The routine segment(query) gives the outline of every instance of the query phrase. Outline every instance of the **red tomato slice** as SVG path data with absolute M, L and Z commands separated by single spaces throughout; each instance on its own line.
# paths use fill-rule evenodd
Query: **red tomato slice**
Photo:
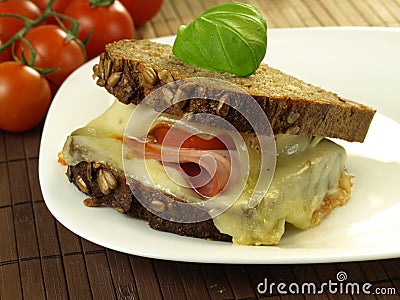
M 227 146 L 217 137 L 213 137 L 210 139 L 204 139 L 196 135 L 191 135 L 187 132 L 181 129 L 174 127 L 171 129 L 172 125 L 167 123 L 160 123 L 154 127 L 151 131 L 149 135 L 153 137 L 157 143 L 162 144 L 165 146 L 184 148 L 188 149 L 207 150 L 227 150 Z M 167 135 L 167 140 L 164 139 L 169 131 L 170 130 L 174 131 Z

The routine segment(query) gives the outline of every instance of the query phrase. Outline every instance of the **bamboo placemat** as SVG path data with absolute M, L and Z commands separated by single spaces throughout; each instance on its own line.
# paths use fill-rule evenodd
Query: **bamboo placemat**
M 305 265 L 220 265 L 185 263 L 157 260 L 124 254 L 98 246 L 72 233 L 55 220 L 44 203 L 38 180 L 38 156 L 41 133 L 41 125 L 31 131 L 21 134 L 12 134 L 0 131 L 0 299 L 201 299 L 259 299 L 265 297 L 257 292 L 256 286 L 266 278 L 273 282 L 320 283 L 335 279 L 338 271 L 345 271 L 354 282 L 369 282 L 375 287 L 396 288 L 396 295 L 370 296 L 371 299 L 400 299 L 400 258 L 387 260 L 345 263 Z M 385 26 L 400 27 L 400 0 L 255 0 L 246 2 L 256 4 L 267 18 L 269 28 L 321 26 Z M 207 8 L 227 1 L 213 0 L 164 0 L 163 7 L 154 19 L 136 30 L 136 38 L 150 38 L 175 34 L 179 24 L 187 24 Z M 332 294 L 317 295 L 319 299 L 349 299 L 366 297 Z M 308 296 L 279 295 L 268 295 L 268 299 L 312 298 Z

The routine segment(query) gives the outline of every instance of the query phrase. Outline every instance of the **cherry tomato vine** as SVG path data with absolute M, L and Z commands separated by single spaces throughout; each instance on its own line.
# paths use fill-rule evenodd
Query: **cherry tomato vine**
M 44 117 L 52 98 L 61 84 L 70 73 L 82 64 L 103 52 L 105 44 L 121 39 L 134 38 L 136 19 L 139 26 L 150 19 L 159 10 L 163 0 L 126 0 L 122 1 L 108 0 L 16 0 L 4 1 L 0 0 L 0 79 L 0 129 L 18 132 L 30 129 L 38 124 Z M 39 97 L 38 86 L 44 91 Z M 48 89 L 52 90 L 49 97 Z
M 35 69 L 41 73 L 45 74 L 58 71 L 55 69 L 49 69 L 37 68 L 34 66 L 36 57 L 36 52 L 30 43 L 24 36 L 30 29 L 39 25 L 43 22 L 50 17 L 54 17 L 61 29 L 63 29 L 67 34 L 65 44 L 73 40 L 81 47 L 84 54 L 86 55 L 85 41 L 83 42 L 77 38 L 77 34 L 80 26 L 78 22 L 72 18 L 57 12 L 52 11 L 52 6 L 55 0 L 50 0 L 44 10 L 42 14 L 37 18 L 33 20 L 26 17 L 16 14 L 0 14 L 0 17 L 10 17 L 18 19 L 24 22 L 25 26 L 12 36 L 8 41 L 4 42 L 0 47 L 0 54 L 4 51 L 9 47 L 14 48 L 14 43 L 17 41 L 21 41 L 27 46 L 31 53 L 29 61 L 28 61 L 23 53 L 22 58 L 22 62 L 15 54 L 13 50 L 12 53 L 14 60 L 21 62 Z M 68 30 L 64 25 L 62 19 L 69 21 L 71 25 Z

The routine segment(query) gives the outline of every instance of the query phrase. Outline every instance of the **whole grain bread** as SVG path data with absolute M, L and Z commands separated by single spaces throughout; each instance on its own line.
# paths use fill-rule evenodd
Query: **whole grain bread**
M 97 80 L 97 84 L 104 87 L 121 102 L 138 104 L 148 95 L 165 84 L 197 77 L 203 77 L 220 79 L 236 85 L 252 96 L 259 104 L 267 116 L 275 134 L 282 133 L 331 137 L 352 141 L 362 142 L 366 135 L 370 124 L 375 113 L 374 109 L 341 97 L 336 94 L 305 82 L 267 65 L 262 64 L 255 73 L 247 77 L 240 77 L 227 73 L 219 73 L 206 70 L 189 65 L 179 60 L 173 55 L 171 46 L 146 40 L 122 40 L 106 45 L 105 52 L 101 54 L 99 63 L 94 66 L 94 76 Z M 241 114 L 227 105 L 221 106 L 218 102 L 201 98 L 193 99 L 170 106 L 165 112 L 175 115 L 203 113 L 209 113 L 221 116 L 242 132 L 250 132 L 254 130 Z M 163 106 L 153 102 L 155 109 Z M 217 96 L 223 97 L 221 90 Z M 242 103 L 242 107 L 246 107 L 246 103 Z
M 195 223 L 177 223 L 160 217 L 154 214 L 147 209 L 136 199 L 127 183 L 124 174 L 118 172 L 103 164 L 93 163 L 83 161 L 74 166 L 68 166 L 67 173 L 69 180 L 77 186 L 79 190 L 86 194 L 88 198 L 84 200 L 84 205 L 92 207 L 111 207 L 120 212 L 135 218 L 146 220 L 151 228 L 184 236 L 196 237 L 204 239 L 224 241 L 231 241 L 231 237 L 218 231 L 210 217 L 204 221 Z M 141 194 L 141 201 L 146 201 L 150 202 L 146 206 L 150 207 L 154 202 L 160 209 L 160 202 L 162 208 L 169 211 L 169 213 L 182 213 L 173 198 L 170 202 L 165 203 L 165 197 L 160 197 L 158 192 L 145 186 L 139 182 L 133 181 L 131 183 L 137 192 Z M 116 180 L 112 187 L 108 189 L 101 185 L 100 177 L 104 175 L 108 171 L 107 177 Z M 192 211 L 186 211 L 185 213 L 199 214 L 205 212 L 193 209 Z

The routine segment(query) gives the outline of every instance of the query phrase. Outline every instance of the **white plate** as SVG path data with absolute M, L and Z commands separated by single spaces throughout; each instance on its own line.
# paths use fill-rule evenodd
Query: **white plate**
M 286 232 L 280 244 L 275 246 L 248 247 L 179 236 L 150 229 L 146 222 L 123 216 L 110 208 L 87 208 L 81 203 L 85 196 L 69 183 L 64 173 L 65 169 L 57 163 L 57 153 L 61 150 L 67 135 L 105 110 L 113 99 L 103 88 L 97 87 L 91 77 L 91 69 L 96 59 L 82 66 L 67 79 L 52 103 L 43 131 L 40 153 L 39 174 L 44 199 L 50 211 L 62 224 L 75 233 L 97 244 L 126 253 L 161 259 L 196 262 L 227 263 L 310 263 L 367 260 L 400 257 L 400 157 L 399 153 L 400 111 L 398 100 L 400 93 L 400 31 L 394 29 L 346 28 L 270 29 L 266 60 L 269 64 L 313 83 L 337 92 L 344 96 L 376 107 L 380 111 L 374 119 L 367 138 L 364 144 L 341 142 L 348 150 L 348 169 L 356 175 L 352 199 L 346 206 L 334 210 L 319 227 L 306 231 L 291 230 Z M 172 43 L 173 37 L 166 37 L 158 41 Z

